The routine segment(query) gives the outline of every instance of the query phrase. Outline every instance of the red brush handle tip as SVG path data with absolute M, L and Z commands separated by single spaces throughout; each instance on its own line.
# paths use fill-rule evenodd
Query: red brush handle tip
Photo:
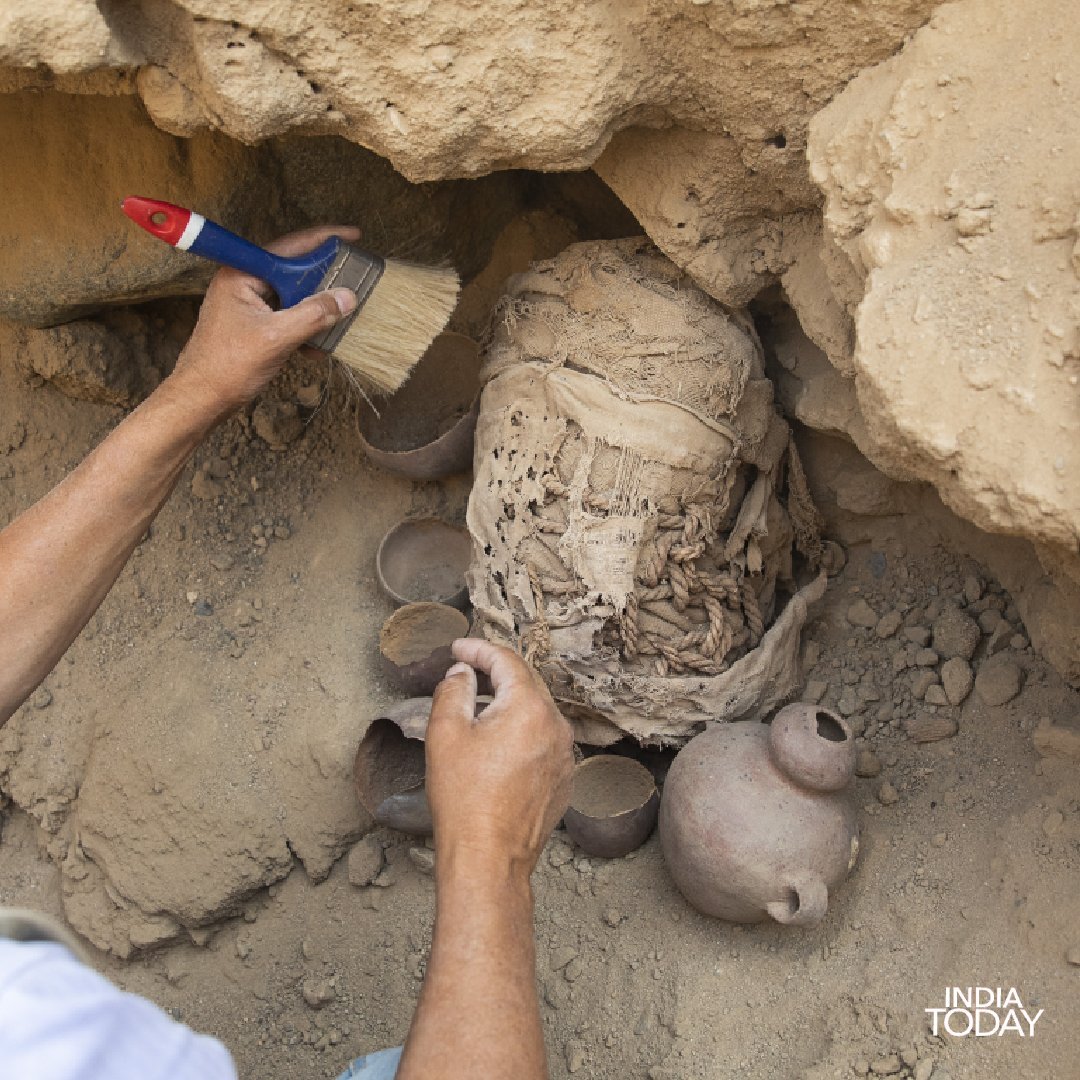
M 182 236 L 191 216 L 191 211 L 160 200 L 142 197 L 132 196 L 124 199 L 121 205 L 123 212 L 137 224 L 148 232 L 174 246 Z

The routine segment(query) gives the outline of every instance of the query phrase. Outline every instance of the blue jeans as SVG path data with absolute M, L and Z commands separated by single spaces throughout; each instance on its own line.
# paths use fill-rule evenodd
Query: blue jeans
M 338 1080 L 350 1080 L 350 1078 L 361 1078 L 361 1080 L 394 1080 L 403 1049 L 402 1046 L 375 1052 L 353 1061 Z

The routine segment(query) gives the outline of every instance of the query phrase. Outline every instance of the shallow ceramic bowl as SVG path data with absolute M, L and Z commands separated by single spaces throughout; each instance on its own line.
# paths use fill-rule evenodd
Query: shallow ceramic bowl
M 584 759 L 575 769 L 570 805 L 563 818 L 568 835 L 589 855 L 605 858 L 621 857 L 638 848 L 650 835 L 656 823 L 659 804 L 659 794 L 650 771 L 634 759 L 617 755 L 600 754 Z
M 412 696 L 430 695 L 454 662 L 450 649 L 453 641 L 469 632 L 469 619 L 458 609 L 442 603 L 420 602 L 406 604 L 395 611 L 385 622 L 380 635 L 379 646 L 384 672 L 395 687 Z
M 479 407 L 481 357 L 477 343 L 464 335 L 449 332 L 438 335 L 399 391 L 373 405 L 365 400 L 360 403 L 358 421 L 361 442 L 369 458 L 383 468 L 415 480 L 433 480 L 467 470 L 472 464 L 473 442 Z
M 465 529 L 434 518 L 404 520 L 387 532 L 379 546 L 376 557 L 376 571 L 379 584 L 388 597 L 397 605 L 416 602 L 434 602 L 446 604 L 463 610 L 468 604 L 468 591 L 465 582 L 465 574 L 470 562 L 472 544 L 469 532 Z

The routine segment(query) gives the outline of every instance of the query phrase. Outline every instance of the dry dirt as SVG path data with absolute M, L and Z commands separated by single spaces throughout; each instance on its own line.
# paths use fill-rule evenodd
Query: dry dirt
M 0 846 L 0 901 L 79 917 L 116 951 L 135 950 L 129 960 L 94 950 L 99 970 L 230 1046 L 243 1076 L 271 1080 L 335 1075 L 351 1057 L 404 1039 L 430 945 L 433 888 L 427 847 L 379 828 L 334 861 L 366 827 L 340 771 L 370 716 L 392 698 L 376 663 L 378 630 L 391 609 L 372 581 L 375 545 L 385 529 L 406 514 L 431 513 L 462 521 L 469 480 L 415 485 L 377 471 L 361 455 L 344 384 L 313 361 L 297 361 L 272 389 L 263 415 L 301 419 L 292 439 L 273 451 L 245 417 L 229 423 L 205 446 L 89 629 L 0 737 L 0 768 L 8 801 Z M 867 516 L 803 641 L 808 693 L 852 716 L 882 772 L 856 782 L 864 832 L 861 862 L 815 930 L 733 926 L 699 916 L 685 904 L 666 875 L 655 835 L 630 858 L 608 862 L 583 857 L 558 833 L 535 874 L 539 985 L 553 1077 L 822 1079 L 888 1071 L 943 1080 L 1075 1077 L 1080 1053 L 1079 969 L 1065 960 L 1080 947 L 1080 786 L 1075 759 L 1037 754 L 1032 731 L 1044 720 L 1075 724 L 1080 700 L 1029 647 L 1015 607 L 979 566 L 932 546 L 917 522 Z M 121 416 L 118 407 L 72 400 L 26 371 L 10 347 L 0 357 L 0 522 L 5 522 L 53 485 Z M 941 670 L 920 652 L 942 604 L 955 600 L 974 616 L 994 611 L 1010 625 L 978 636 L 976 668 L 991 645 L 1020 668 L 1023 689 L 1003 706 L 987 706 L 975 689 L 960 707 L 928 705 L 911 691 L 920 672 Z M 933 1039 L 923 1009 L 940 1004 L 947 984 L 1015 987 L 1027 1007 L 1045 1009 L 1034 1038 Z M 198 888 L 235 865 L 230 918 L 212 918 L 198 908 Z M 136 814 L 151 798 L 173 799 L 173 836 L 147 838 Z M 152 890 L 139 873 L 143 859 L 172 908 L 154 919 L 122 908 Z M 911 718 L 957 719 L 956 736 L 921 745 L 905 734 Z M 250 851 L 235 842 L 250 819 Z M 863 601 L 887 622 L 871 626 Z M 217 835 L 222 813 L 233 827 Z

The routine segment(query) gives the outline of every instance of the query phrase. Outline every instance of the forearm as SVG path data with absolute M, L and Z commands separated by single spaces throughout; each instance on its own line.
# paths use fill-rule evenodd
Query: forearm
M 533 926 L 533 903 L 527 869 L 462 851 L 437 854 L 436 918 L 431 955 L 420 999 L 397 1076 L 399 1080 L 451 1080 L 457 1078 L 540 1080 L 548 1076 L 535 982 L 535 952 Z
M 198 388 L 173 376 L 122 422 L 66 479 L 0 533 L 0 716 L 1 725 L 54 666 L 105 597 L 138 542 L 172 490 L 186 462 L 219 417 Z

